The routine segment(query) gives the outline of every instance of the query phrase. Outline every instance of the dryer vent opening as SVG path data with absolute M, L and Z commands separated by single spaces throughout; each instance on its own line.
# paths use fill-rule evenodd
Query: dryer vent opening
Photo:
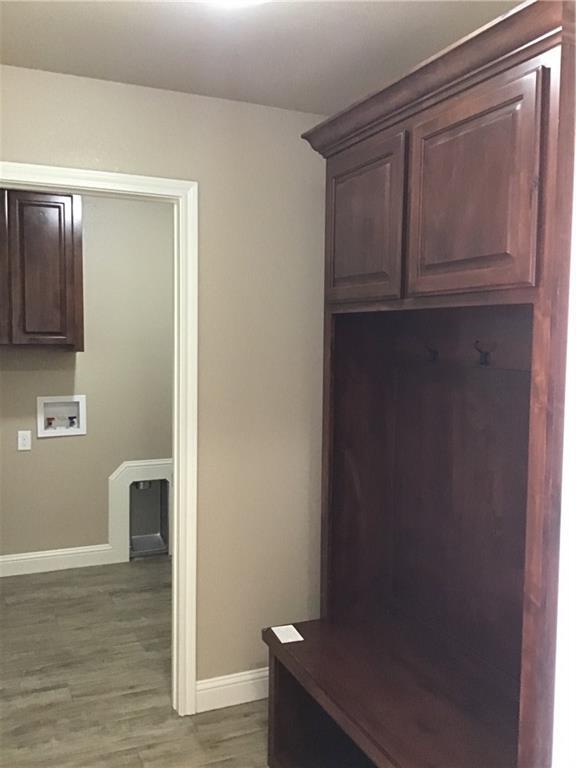
M 168 514 L 169 490 L 168 482 L 164 480 L 134 481 L 130 487 L 130 559 L 169 553 L 169 518 Z

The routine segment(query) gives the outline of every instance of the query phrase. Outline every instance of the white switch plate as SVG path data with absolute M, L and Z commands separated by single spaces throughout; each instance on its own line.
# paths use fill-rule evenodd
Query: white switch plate
M 30 451 L 32 447 L 31 443 L 32 435 L 31 430 L 18 430 L 18 440 L 17 444 L 18 448 L 18 451 Z

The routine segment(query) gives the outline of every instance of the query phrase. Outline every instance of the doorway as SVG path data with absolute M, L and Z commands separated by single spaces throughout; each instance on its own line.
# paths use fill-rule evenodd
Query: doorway
M 173 489 L 172 628 L 172 705 L 181 716 L 196 713 L 196 517 L 197 465 L 197 308 L 198 298 L 197 275 L 198 264 L 197 209 L 197 183 L 193 182 L 102 172 L 13 163 L 0 163 L 0 185 L 9 188 L 59 190 L 65 189 L 80 194 L 156 200 L 171 203 L 174 232 L 173 277 L 174 304 L 173 327 L 174 334 L 173 355 L 174 367 L 172 433 L 172 451 L 174 467 Z M 0 573 L 13 573 L 14 559 L 0 558 Z

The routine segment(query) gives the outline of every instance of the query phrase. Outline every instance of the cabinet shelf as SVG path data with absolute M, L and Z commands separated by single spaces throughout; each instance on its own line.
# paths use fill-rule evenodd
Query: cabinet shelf
M 439 643 L 421 643 L 416 639 L 421 631 L 391 616 L 377 627 L 344 626 L 321 620 L 295 625 L 304 638 L 303 642 L 281 644 L 271 630 L 264 630 L 263 636 L 275 661 L 281 665 L 364 753 L 342 756 L 353 768 L 400 766 L 404 768 L 462 768 L 509 768 L 515 764 L 517 701 L 502 695 L 495 686 L 489 685 L 481 669 L 464 674 L 462 660 L 449 657 Z M 321 753 L 322 735 L 317 728 L 306 757 L 305 746 L 299 745 L 296 758 L 278 750 L 280 767 L 329 765 L 329 756 Z M 327 750 L 334 749 L 334 737 L 325 740 Z

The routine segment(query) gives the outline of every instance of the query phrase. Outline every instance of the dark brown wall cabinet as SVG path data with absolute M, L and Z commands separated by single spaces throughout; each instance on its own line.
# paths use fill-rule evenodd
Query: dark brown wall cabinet
M 542 103 L 549 90 L 548 69 L 537 62 L 526 62 L 420 112 L 405 122 L 404 129 L 380 132 L 328 157 L 327 174 L 327 252 L 326 271 L 327 299 L 338 301 L 357 301 L 394 298 L 402 296 L 402 272 L 406 273 L 405 295 L 438 294 L 536 285 L 538 208 L 542 154 Z M 407 214 L 406 248 L 403 243 L 404 210 Z M 405 144 L 410 144 L 409 159 L 405 161 Z
M 0 325 L 2 342 L 18 345 L 54 345 L 80 349 L 83 345 L 83 299 L 81 223 L 81 199 L 76 195 L 11 190 L 2 192 L 4 205 L 2 240 L 2 320 Z
M 284 645 L 270 628 L 262 633 L 270 651 L 269 768 L 551 768 L 565 359 L 574 154 L 574 3 L 536 2 L 522 7 L 432 60 L 388 88 L 310 131 L 305 138 L 327 158 L 326 261 L 321 616 L 296 625 L 304 640 Z
M 400 297 L 402 265 L 403 205 L 405 170 L 404 133 L 378 135 L 339 154 L 328 162 L 327 233 L 327 293 L 333 299 Z
M 408 265 L 408 294 L 440 293 L 536 284 L 536 233 L 540 163 L 540 141 L 542 69 L 528 65 L 499 76 L 422 114 L 412 128 L 411 189 Z

